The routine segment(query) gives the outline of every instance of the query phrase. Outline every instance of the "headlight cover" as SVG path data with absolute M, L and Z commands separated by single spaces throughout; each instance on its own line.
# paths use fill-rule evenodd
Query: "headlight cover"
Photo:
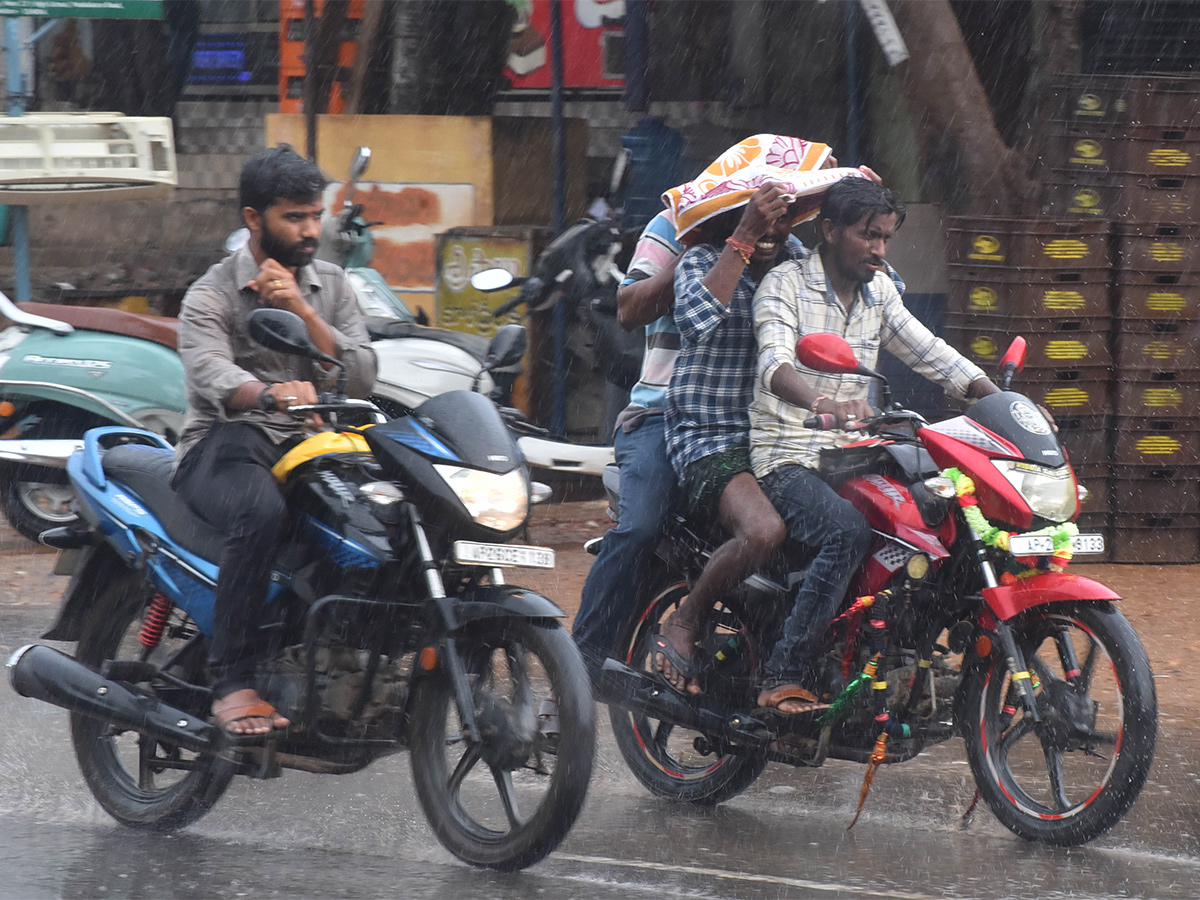
M 528 510 L 528 487 L 521 469 L 515 469 L 503 475 L 462 467 L 434 464 L 433 467 L 451 488 L 477 524 L 499 532 L 511 531 L 524 523 Z
M 1013 486 L 1028 504 L 1035 515 L 1053 522 L 1068 522 L 1076 512 L 1078 497 L 1075 479 L 1069 466 L 1050 469 L 1032 464 L 1011 460 L 993 460 L 993 465 Z

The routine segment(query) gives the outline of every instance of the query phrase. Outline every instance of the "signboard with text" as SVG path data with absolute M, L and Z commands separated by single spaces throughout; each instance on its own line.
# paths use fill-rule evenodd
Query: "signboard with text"
M 108 18 L 161 19 L 163 15 L 163 0 L 45 0 L 0 0 L 0 17 L 18 17 L 23 16 L 53 18 Z

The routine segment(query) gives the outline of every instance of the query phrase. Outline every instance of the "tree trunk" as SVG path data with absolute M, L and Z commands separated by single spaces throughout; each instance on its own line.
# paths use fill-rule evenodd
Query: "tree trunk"
M 965 212 L 974 215 L 1029 215 L 1036 192 L 1035 184 L 1028 176 L 1025 158 L 1006 145 L 999 132 L 987 96 L 948 0 L 891 0 L 892 11 L 910 52 L 910 58 L 896 69 L 928 163 L 939 141 L 948 140 L 956 152 L 969 199 Z

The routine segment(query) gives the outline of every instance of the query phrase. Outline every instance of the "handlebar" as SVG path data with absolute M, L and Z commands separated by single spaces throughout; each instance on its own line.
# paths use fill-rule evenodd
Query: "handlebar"
M 911 423 L 919 427 L 928 424 L 923 416 L 915 412 L 902 409 L 894 409 L 874 416 L 857 420 L 857 425 L 862 426 L 855 431 L 867 433 L 876 433 L 881 426 L 896 423 Z M 819 414 L 803 420 L 804 427 L 816 430 L 837 430 L 841 428 L 833 414 Z
M 540 296 L 545 287 L 545 283 L 539 277 L 531 276 L 522 286 L 517 295 L 499 306 L 493 312 L 493 317 L 498 318 L 504 316 L 523 303 L 528 304 L 531 299 Z

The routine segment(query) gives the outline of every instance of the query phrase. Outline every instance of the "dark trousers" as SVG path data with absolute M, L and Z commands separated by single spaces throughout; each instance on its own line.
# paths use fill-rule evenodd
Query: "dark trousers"
M 798 465 L 785 465 L 762 478 L 761 485 L 783 519 L 792 538 L 819 551 L 800 586 L 791 611 L 785 622 L 782 636 L 775 646 L 765 668 L 767 676 L 803 682 L 809 678 L 819 637 L 835 614 L 853 576 L 868 554 L 873 534 L 865 519 L 851 503 L 840 496 L 812 470 Z
M 275 445 L 260 429 L 244 423 L 218 422 L 181 462 L 172 483 L 178 493 L 195 513 L 227 536 L 223 546 L 215 595 L 213 631 L 209 660 L 215 699 L 237 690 L 255 686 L 255 666 L 266 651 L 266 637 L 262 630 L 262 614 L 275 555 L 286 526 L 286 508 L 279 486 L 270 470 L 291 445 Z
M 589 667 L 596 670 L 610 654 L 622 630 L 638 613 L 646 576 L 667 522 L 676 488 L 676 478 L 666 454 L 666 439 L 662 416 L 652 416 L 632 432 L 617 431 L 614 441 L 615 458 L 620 468 L 619 524 L 605 534 L 600 551 L 589 572 L 582 591 L 580 607 L 573 625 L 573 636 Z

